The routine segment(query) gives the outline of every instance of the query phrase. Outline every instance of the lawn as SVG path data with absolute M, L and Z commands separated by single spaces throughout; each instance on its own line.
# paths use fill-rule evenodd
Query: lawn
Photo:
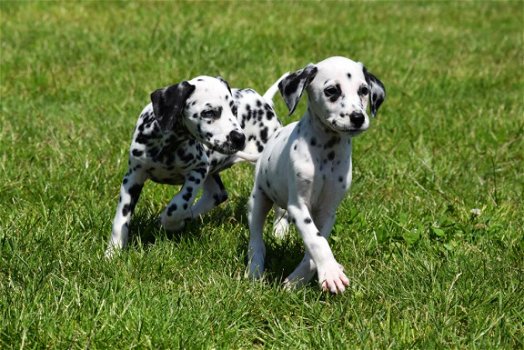
M 524 348 L 524 2 L 195 2 L 84 2 L 80 3 L 12 2 L 3 0 L 0 9 L 0 348 L 300 348 L 494 348 Z M 268 226 L 267 272 L 263 281 L 253 282 L 244 277 L 248 236 L 246 205 L 253 179 L 253 168 L 243 163 L 223 173 L 230 200 L 176 234 L 166 234 L 154 221 L 177 188 L 147 182 L 133 221 L 130 247 L 110 262 L 103 258 L 119 193 L 119 184 L 126 170 L 128 146 L 136 118 L 154 89 L 202 74 L 224 76 L 234 87 L 251 87 L 262 93 L 283 73 L 336 54 L 362 62 L 386 84 L 388 96 L 370 130 L 355 139 L 353 186 L 340 207 L 330 244 L 352 283 L 344 295 L 331 296 L 321 292 L 316 282 L 292 293 L 281 289 L 281 281 L 300 260 L 304 251 L 296 230 L 284 242 L 271 237 Z M 275 96 L 277 111 L 284 124 L 297 119 L 305 109 L 305 103 L 289 118 L 281 97 Z

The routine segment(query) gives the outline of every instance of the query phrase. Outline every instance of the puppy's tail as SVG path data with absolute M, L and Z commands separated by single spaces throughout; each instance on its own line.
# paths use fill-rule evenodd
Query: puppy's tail
M 252 163 L 256 163 L 260 156 L 260 154 L 256 154 L 248 153 L 241 151 L 239 151 L 235 153 L 236 156 L 241 159 Z
M 263 97 L 266 101 L 272 105 L 273 105 L 273 99 L 278 90 L 278 86 L 281 81 L 289 75 L 289 72 L 286 72 L 267 90 L 263 96 Z

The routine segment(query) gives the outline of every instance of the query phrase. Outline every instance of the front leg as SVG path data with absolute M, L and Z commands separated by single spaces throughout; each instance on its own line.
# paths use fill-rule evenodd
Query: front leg
M 113 221 L 111 238 L 105 253 L 106 257 L 111 258 L 117 250 L 124 248 L 127 244 L 129 233 L 129 226 L 133 212 L 142 190 L 144 182 L 147 180 L 147 176 L 140 164 L 135 164 L 131 163 L 128 171 L 124 177 L 121 185 L 119 202 L 117 206 L 116 213 Z
M 306 251 L 302 260 L 292 273 L 284 280 L 284 286 L 289 289 L 300 288 L 309 282 L 314 275 L 316 270 L 316 266 L 308 251 Z M 314 220 L 318 225 L 322 236 L 328 239 L 335 221 L 335 213 L 327 212 L 321 212 L 314 216 Z
M 316 266 L 318 275 L 318 280 L 321 285 L 323 290 L 328 290 L 333 293 L 342 293 L 349 284 L 349 281 L 342 268 L 335 259 L 326 238 L 322 234 L 313 221 L 310 211 L 304 202 L 299 201 L 288 206 L 288 210 L 289 214 L 301 235 L 306 246 L 306 250 L 315 266 L 313 266 L 307 257 L 301 264 L 308 264 L 309 271 Z
M 207 170 L 205 169 L 196 169 L 189 172 L 185 178 L 184 184 L 178 194 L 174 196 L 160 216 L 160 220 L 163 227 L 168 231 L 174 231 L 182 229 L 185 223 L 184 220 L 193 218 L 192 209 L 192 205 L 198 193 L 202 187 L 204 182 Z
M 203 189 L 203 193 L 201 197 L 196 204 L 192 207 L 192 217 L 195 218 L 206 213 L 223 202 L 227 200 L 228 196 L 227 192 L 224 186 L 218 173 L 211 176 L 207 177 L 204 182 Z

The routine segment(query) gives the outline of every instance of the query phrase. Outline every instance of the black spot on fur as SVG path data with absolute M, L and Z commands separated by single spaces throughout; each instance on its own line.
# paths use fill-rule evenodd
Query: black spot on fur
M 313 136 L 310 141 L 311 146 L 315 146 L 316 144 L 316 140 Z
M 148 157 L 155 159 L 159 157 L 159 148 L 157 147 L 153 147 L 149 149 L 147 153 L 148 155 Z
M 304 219 L 304 223 L 309 224 L 312 222 L 312 219 L 308 217 Z
M 333 160 L 335 156 L 335 152 L 333 151 L 332 151 L 328 153 L 328 159 L 332 161 Z
M 131 209 L 131 206 L 129 204 L 125 204 L 123 207 L 122 211 L 122 215 L 125 216 L 127 216 L 129 213 Z
M 260 132 L 260 135 L 262 142 L 266 143 L 268 139 L 268 127 L 263 128 Z
M 136 157 L 140 157 L 143 153 L 143 151 L 142 150 L 134 149 L 132 151 L 132 155 Z
M 195 171 L 199 173 L 203 179 L 206 176 L 207 172 L 208 171 L 204 168 L 198 168 L 200 169 L 195 169 Z
M 324 146 L 325 149 L 331 148 L 332 147 L 340 142 L 340 138 L 336 136 L 333 136 Z
M 177 152 L 177 154 L 180 158 L 180 159 L 186 163 L 187 163 L 194 159 L 194 155 L 190 153 L 185 154 L 184 150 L 183 148 L 179 148 Z
M 168 207 L 167 214 L 169 216 L 171 216 L 173 212 L 177 210 L 177 206 L 176 204 L 172 204 L 172 205 Z
M 131 196 L 131 200 L 136 203 L 140 195 L 143 185 L 138 184 L 134 184 L 128 191 Z
M 142 144 L 146 144 L 150 139 L 150 137 L 145 135 L 146 134 L 140 133 L 139 133 L 135 139 L 135 142 Z
M 343 177 L 341 176 L 339 176 L 338 180 L 339 182 L 343 182 Z

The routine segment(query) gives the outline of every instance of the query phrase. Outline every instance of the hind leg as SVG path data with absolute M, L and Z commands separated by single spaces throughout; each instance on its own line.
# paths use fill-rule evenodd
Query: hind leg
M 265 247 L 263 240 L 263 226 L 268 213 L 271 208 L 272 204 L 271 200 L 266 195 L 255 183 L 248 205 L 248 219 L 250 232 L 250 236 L 248 252 L 248 273 L 251 278 L 261 278 L 264 269 Z
M 289 229 L 289 224 L 287 211 L 286 210 L 281 208 L 275 204 L 273 207 L 274 211 L 275 217 L 273 225 L 273 232 L 274 236 L 281 239 L 284 238 L 287 233 Z

